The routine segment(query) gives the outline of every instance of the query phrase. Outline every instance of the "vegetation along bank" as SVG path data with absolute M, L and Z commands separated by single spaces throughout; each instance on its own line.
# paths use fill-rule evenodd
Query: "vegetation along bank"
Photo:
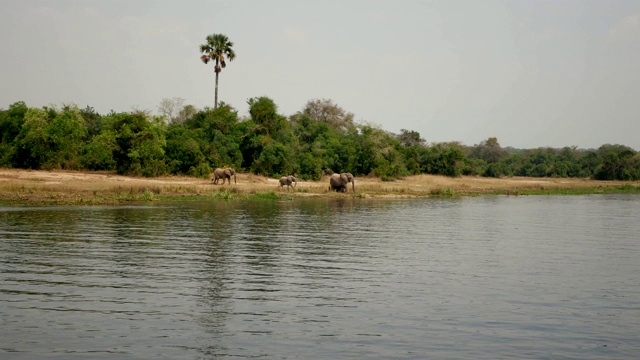
M 240 117 L 234 108 L 223 103 L 215 109 L 207 108 L 200 110 L 188 105 L 165 110 L 163 116 L 155 116 L 146 111 L 113 112 L 103 115 L 88 107 L 81 109 L 74 105 L 55 107 L 32 108 L 21 102 L 12 103 L 8 109 L 0 109 L 0 168 L 46 170 L 108 171 L 121 175 L 148 177 L 177 176 L 208 178 L 216 167 L 232 167 L 240 172 L 275 178 L 294 174 L 298 180 L 318 180 L 334 172 L 349 172 L 357 178 L 371 176 L 386 181 L 424 174 L 449 176 L 581 178 L 634 181 L 640 180 L 640 153 L 624 145 L 606 144 L 596 149 L 579 149 L 575 147 L 524 149 L 502 148 L 496 138 L 489 138 L 471 147 L 457 142 L 429 143 L 417 132 L 403 129 L 398 135 L 371 124 L 354 122 L 354 116 L 329 100 L 311 100 L 298 112 L 288 117 L 278 114 L 276 104 L 266 97 L 248 99 L 249 117 Z

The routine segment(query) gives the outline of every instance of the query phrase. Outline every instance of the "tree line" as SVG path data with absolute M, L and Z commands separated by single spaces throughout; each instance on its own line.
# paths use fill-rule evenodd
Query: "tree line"
M 192 106 L 164 99 L 164 115 L 158 116 L 146 111 L 114 112 L 104 115 L 97 113 L 91 106 L 81 109 L 75 105 L 64 105 L 60 108 L 53 107 L 31 108 L 21 101 L 0 110 L 0 167 L 6 168 L 111 171 L 126 175 L 152 177 L 173 174 L 206 178 L 217 167 L 232 167 L 238 170 L 273 177 L 293 174 L 304 180 L 318 180 L 325 174 L 336 172 L 349 172 L 357 176 L 377 176 L 386 181 L 414 174 L 434 174 L 448 176 L 473 175 L 489 177 L 518 176 L 591 178 L 605 180 L 640 180 L 640 154 L 628 146 L 607 144 L 595 149 L 579 149 L 575 147 L 524 149 L 502 148 L 495 137 L 470 146 L 457 142 L 427 143 L 418 132 L 404 129 L 397 135 L 372 124 L 354 122 L 354 116 L 329 100 L 323 99 L 310 100 L 300 111 L 288 117 L 279 114 L 275 103 L 268 96 L 248 99 L 249 116 L 240 117 L 235 109 L 223 102 L 216 108 L 196 109 Z

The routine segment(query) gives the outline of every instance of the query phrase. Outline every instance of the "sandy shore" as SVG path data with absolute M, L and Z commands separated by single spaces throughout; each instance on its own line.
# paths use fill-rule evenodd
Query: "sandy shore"
M 278 180 L 246 173 L 237 174 L 237 184 L 213 185 L 210 179 L 175 176 L 155 178 L 145 178 L 122 176 L 111 173 L 66 171 L 39 171 L 16 169 L 0 169 L 0 201 L 27 203 L 34 202 L 57 203 L 107 203 L 134 200 L 159 200 L 164 198 L 205 197 L 224 192 L 240 196 L 266 192 L 270 192 L 288 197 L 307 196 L 353 196 L 353 194 L 340 194 L 328 191 L 328 176 L 319 181 L 299 181 L 295 191 L 288 191 L 278 186 Z M 519 193 L 524 191 L 543 190 L 607 189 L 627 185 L 640 186 L 640 182 L 608 181 L 598 181 L 586 179 L 563 179 L 516 177 L 499 179 L 478 177 L 465 177 L 453 178 L 430 175 L 417 175 L 390 182 L 383 182 L 376 178 L 364 177 L 356 177 L 356 197 L 413 197 L 434 196 L 445 194 Z

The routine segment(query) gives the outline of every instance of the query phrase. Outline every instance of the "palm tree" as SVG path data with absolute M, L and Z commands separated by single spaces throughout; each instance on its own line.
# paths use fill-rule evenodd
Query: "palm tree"
M 214 70 L 216 74 L 215 93 L 215 104 L 214 108 L 217 108 L 218 104 L 218 76 L 222 68 L 226 67 L 225 57 L 230 61 L 235 58 L 235 53 L 232 48 L 233 44 L 226 35 L 220 34 L 211 34 L 206 37 L 206 43 L 201 45 L 200 46 L 200 52 L 204 54 L 199 58 L 206 64 L 210 61 L 212 61 L 214 65 Z

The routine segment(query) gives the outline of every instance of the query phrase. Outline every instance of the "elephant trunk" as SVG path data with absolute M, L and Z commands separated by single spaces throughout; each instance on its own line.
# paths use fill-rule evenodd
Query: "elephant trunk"
M 234 174 L 234 184 L 237 184 L 236 174 Z
M 352 180 L 352 192 L 356 193 L 355 192 L 355 180 Z

